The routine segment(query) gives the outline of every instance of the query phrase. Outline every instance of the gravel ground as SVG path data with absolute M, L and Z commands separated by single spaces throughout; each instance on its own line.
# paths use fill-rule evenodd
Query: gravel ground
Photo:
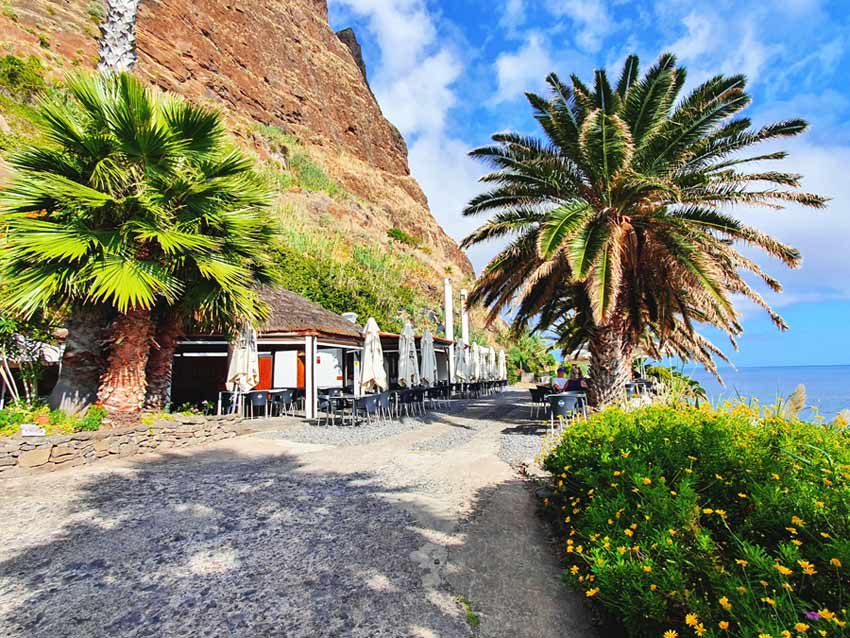
M 278 430 L 256 434 L 258 438 L 277 439 L 284 439 L 300 443 L 319 444 L 338 446 L 349 446 L 367 444 L 389 437 L 405 433 L 422 427 L 426 423 L 418 419 L 406 417 L 399 421 L 392 420 L 385 423 L 375 423 L 370 425 L 344 426 L 317 425 L 301 422 L 285 426 Z
M 449 426 L 446 432 L 436 437 L 417 443 L 412 448 L 418 451 L 440 452 L 466 444 L 479 432 L 482 426 L 462 425 L 457 426 Z
M 449 638 L 465 638 L 470 633 L 462 617 L 433 603 L 426 595 L 419 566 L 410 557 L 422 548 L 423 539 L 415 529 L 410 511 L 384 499 L 387 488 L 366 473 L 308 473 L 287 457 L 245 458 L 224 450 L 209 450 L 178 461 L 168 458 L 139 464 L 134 470 L 90 475 L 87 481 L 52 476 L 41 482 L 36 500 L 25 486 L 6 492 L 0 506 L 0 520 L 6 521 L 0 534 L 0 635 L 12 637 L 215 636 L 311 638 L 326 637 L 389 638 L 431 635 Z
M 535 458 L 540 453 L 543 434 L 532 431 L 520 433 L 501 434 L 500 441 L 499 458 L 511 465 L 516 466 Z

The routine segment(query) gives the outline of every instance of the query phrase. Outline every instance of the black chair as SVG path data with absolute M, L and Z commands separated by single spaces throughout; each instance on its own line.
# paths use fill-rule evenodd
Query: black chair
M 294 390 L 290 389 L 282 389 L 280 390 L 273 390 L 269 393 L 271 397 L 271 406 L 270 411 L 273 417 L 277 412 L 277 416 L 283 416 L 289 414 L 295 417 L 294 400 Z
M 422 415 L 424 415 L 426 410 L 425 406 L 426 390 L 427 389 L 419 387 L 420 388 L 412 388 L 413 398 L 413 404 L 415 409 L 419 409 Z
M 414 395 L 412 389 L 402 389 L 397 394 L 398 412 L 399 418 L 401 415 L 401 411 L 403 408 L 408 417 L 415 415 Z M 414 414 L 411 414 L 413 410 Z
M 534 419 L 538 417 L 541 408 L 545 407 L 545 403 L 546 397 L 549 392 L 548 388 L 535 387 L 537 388 L 530 388 L 529 390 L 531 397 L 530 419 Z
M 330 423 L 335 425 L 335 414 L 332 400 L 327 395 L 319 395 L 318 400 L 318 411 L 324 415 L 324 422 L 326 425 Z M 318 416 L 317 421 L 321 426 L 322 422 L 322 418 Z
M 553 394 L 548 396 L 550 416 L 550 431 L 554 432 L 554 422 L 556 418 L 560 421 L 562 426 L 565 421 L 574 419 L 578 415 L 580 397 L 575 395 L 563 394 Z
M 385 421 L 394 416 L 393 411 L 393 407 L 391 401 L 391 396 L 390 392 L 384 392 L 377 395 L 378 408 L 381 419 Z
M 377 420 L 380 416 L 379 395 L 367 395 L 355 400 L 353 408 L 354 421 L 362 413 L 368 423 L 371 425 L 373 421 L 373 417 Z
M 261 410 L 265 418 L 268 418 L 269 414 L 269 393 L 265 390 L 247 392 L 249 412 L 250 410 L 250 418 L 256 418 L 256 411 Z

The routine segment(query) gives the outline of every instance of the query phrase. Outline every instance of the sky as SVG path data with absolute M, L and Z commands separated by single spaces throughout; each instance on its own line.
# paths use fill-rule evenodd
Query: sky
M 766 292 L 767 300 L 786 318 L 791 330 L 780 333 L 765 314 L 750 303 L 740 303 L 745 328 L 736 353 L 724 338 L 706 329 L 737 366 L 850 364 L 850 82 L 850 0 L 543 0 L 330 0 L 330 21 L 335 30 L 353 26 L 363 47 L 370 83 L 385 115 L 403 134 L 409 147 L 411 172 L 427 194 L 433 214 L 450 235 L 459 241 L 484 220 L 459 214 L 468 200 L 483 189 L 478 180 L 485 168 L 467 156 L 469 150 L 486 144 L 493 133 L 509 130 L 527 134 L 539 134 L 523 92 L 544 90 L 544 77 L 553 70 L 565 78 L 574 72 L 590 84 L 594 68 L 605 68 L 616 78 L 627 54 L 637 53 L 646 70 L 663 51 L 673 52 L 688 70 L 688 89 L 717 73 L 745 73 L 753 99 L 747 113 L 755 125 L 801 116 L 810 122 L 812 128 L 803 136 L 781 143 L 789 155 L 780 168 L 803 174 L 803 189 L 833 198 L 825 212 L 792 206 L 780 211 L 741 208 L 733 211 L 743 220 L 802 250 L 803 266 L 792 272 L 768 256 L 758 256 L 759 262 L 786 286 L 781 294 Z M 467 254 L 478 272 L 499 249 L 497 243 L 472 248 Z

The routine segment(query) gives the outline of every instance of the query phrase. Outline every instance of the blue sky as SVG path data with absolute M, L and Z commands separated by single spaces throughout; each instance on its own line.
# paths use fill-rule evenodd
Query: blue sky
M 362 44 L 372 87 L 387 117 L 400 128 L 409 145 L 411 170 L 427 194 L 435 216 L 450 235 L 460 240 L 480 222 L 459 216 L 463 204 L 481 189 L 477 180 L 484 170 L 465 155 L 467 151 L 486 142 L 492 133 L 504 130 L 537 133 L 522 92 L 541 89 L 545 75 L 552 70 L 564 76 L 575 73 L 589 81 L 594 68 L 606 67 L 616 76 L 626 54 L 637 53 L 646 69 L 662 51 L 672 51 L 688 69 L 690 86 L 716 73 L 746 73 L 754 100 L 748 114 L 756 125 L 778 119 L 805 117 L 812 125 L 806 136 L 782 144 L 791 153 L 783 168 L 804 174 L 804 188 L 834 198 L 826 212 L 790 207 L 781 211 L 736 209 L 737 216 L 799 248 L 805 257 L 802 269 L 789 271 L 766 256 L 758 260 L 786 285 L 783 294 L 765 294 L 791 325 L 791 330 L 781 334 L 755 306 L 741 304 L 745 328 L 738 353 L 719 340 L 736 365 L 850 364 L 850 82 L 850 2 L 839 0 L 711 0 L 329 0 L 333 28 L 354 27 Z M 469 256 L 478 271 L 498 249 L 496 245 L 471 249 Z

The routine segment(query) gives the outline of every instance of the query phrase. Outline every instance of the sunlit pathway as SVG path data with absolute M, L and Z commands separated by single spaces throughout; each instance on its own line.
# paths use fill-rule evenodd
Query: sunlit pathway
M 244 437 L 180 453 L 111 461 L 76 471 L 0 482 L 0 636 L 387 636 L 465 637 L 474 634 L 456 597 L 467 599 L 482 621 L 476 635 L 547 638 L 593 635 L 585 608 L 560 582 L 559 571 L 544 530 L 534 515 L 532 497 L 499 453 L 501 435 L 525 414 L 516 404 L 525 394 L 507 392 L 364 444 L 331 446 L 288 439 L 287 431 Z

